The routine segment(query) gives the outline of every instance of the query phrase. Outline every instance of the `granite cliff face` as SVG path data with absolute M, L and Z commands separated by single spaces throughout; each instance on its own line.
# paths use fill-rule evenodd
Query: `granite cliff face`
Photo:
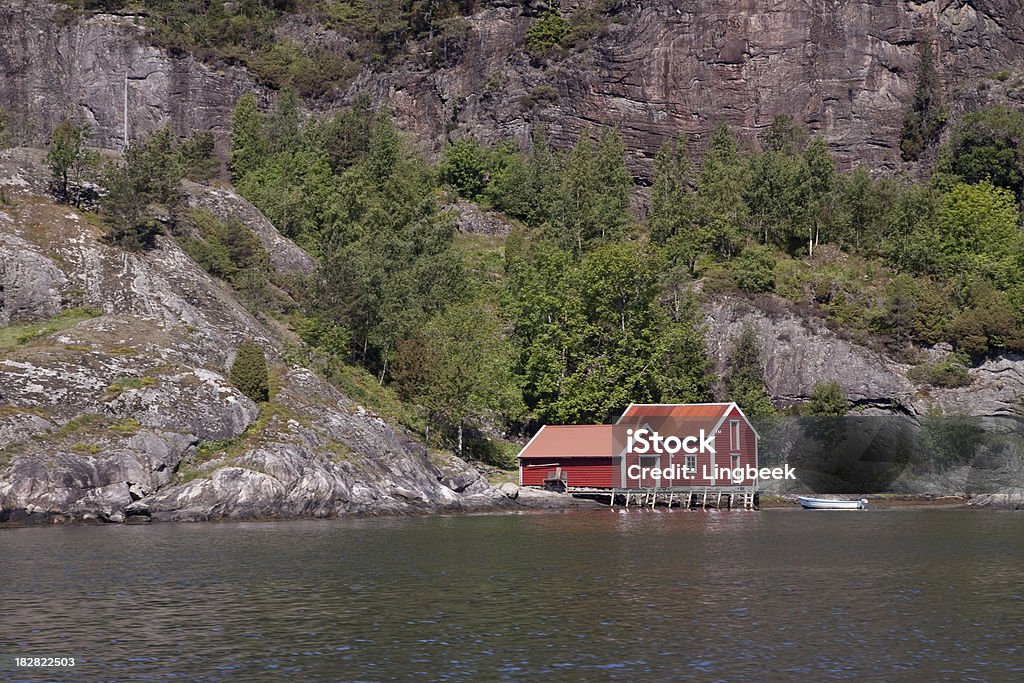
M 223 143 L 230 130 L 231 114 L 237 97 L 248 91 L 262 92 L 244 70 L 235 67 L 214 69 L 188 56 L 172 56 L 146 43 L 141 17 L 130 15 L 97 14 L 81 15 L 66 5 L 20 0 L 3 0 L 0 9 L 0 104 L 11 113 L 9 125 L 15 143 L 40 147 L 56 124 L 64 117 L 76 117 L 92 126 L 91 144 L 108 149 L 123 149 L 125 81 L 127 75 L 128 131 L 131 140 L 141 137 L 169 122 L 180 136 L 211 129 Z
M 612 124 L 621 127 L 634 170 L 642 176 L 663 140 L 685 133 L 696 151 L 717 120 L 725 120 L 750 139 L 780 114 L 788 114 L 825 138 L 843 163 L 862 161 L 876 168 L 899 168 L 899 128 L 903 108 L 913 89 L 920 42 L 933 42 L 952 115 L 988 102 L 1024 102 L 1024 23 L 1016 0 L 848 0 L 820 3 L 803 0 L 666 0 L 615 3 L 602 34 L 542 63 L 532 63 L 523 51 L 524 37 L 540 6 L 537 2 L 486 1 L 468 21 L 469 31 L 460 55 L 440 69 L 419 58 L 359 74 L 347 89 L 311 106 L 329 111 L 365 92 L 391 107 L 403 124 L 437 149 L 447 136 L 470 132 L 490 141 L 510 136 L 524 141 L 535 124 L 545 123 L 555 144 L 570 145 L 585 127 Z M 0 45 L 0 103 L 22 120 L 21 143 L 39 143 L 61 116 L 74 113 L 92 124 L 100 145 L 116 149 L 122 145 L 124 75 L 129 79 L 129 132 L 133 138 L 169 121 L 182 134 L 210 128 L 224 137 L 234 102 L 243 91 L 254 90 L 267 97 L 242 68 L 211 68 L 189 57 L 172 56 L 146 45 L 139 16 L 98 14 L 82 16 L 62 6 L 7 0 L 0 5 L 0 32 L 11 38 Z M 281 30 L 306 44 L 338 42 L 337 35 L 299 20 L 285 23 Z M 565 15 L 597 4 L 592 0 L 562 2 Z
M 411 120 L 417 110 L 446 114 L 452 125 L 487 136 L 520 135 L 535 122 L 545 122 L 554 140 L 567 145 L 586 127 L 613 123 L 622 129 L 627 149 L 640 150 L 633 166 L 641 172 L 663 140 L 685 133 L 698 149 L 718 119 L 726 121 L 749 140 L 781 114 L 788 114 L 826 139 L 842 162 L 863 161 L 875 167 L 896 168 L 902 111 L 914 87 L 919 43 L 932 42 L 938 47 L 939 67 L 954 113 L 983 101 L 1024 98 L 1016 78 L 1012 87 L 978 80 L 1002 68 L 1019 75 L 1024 67 L 1024 32 L 1019 5 L 1011 0 L 947 0 L 924 2 L 863 0 L 817 3 L 800 0 L 712 0 L 708 2 L 660 0 L 648 3 L 620 3 L 606 34 L 543 69 L 531 66 L 520 50 L 529 20 L 518 7 L 493 7 L 471 18 L 473 30 L 464 59 L 445 74 L 400 73 L 388 76 L 376 86 Z M 539 105 L 531 102 L 539 87 L 554 88 Z M 510 98 L 526 104 L 509 108 Z
M 307 369 L 277 366 L 275 397 L 262 409 L 232 387 L 226 376 L 236 348 L 245 338 L 257 341 L 271 359 L 278 358 L 282 333 L 251 315 L 225 286 L 208 276 L 169 238 L 161 238 L 159 248 L 139 255 L 101 244 L 99 227 L 87 215 L 45 199 L 38 151 L 12 150 L 0 155 L 0 184 L 6 195 L 0 214 L 0 311 L 6 336 L 0 339 L 0 521 L 101 519 L 111 521 L 279 517 L 469 509 L 513 504 L 456 457 L 435 466 L 419 443 L 356 404 Z M 192 204 L 251 221 L 256 235 L 273 248 L 278 270 L 307 271 L 310 258 L 273 230 L 259 212 L 231 192 L 189 186 Z

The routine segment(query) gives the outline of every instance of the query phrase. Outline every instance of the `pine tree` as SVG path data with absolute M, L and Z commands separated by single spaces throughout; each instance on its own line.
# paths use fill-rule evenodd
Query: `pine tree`
M 265 356 L 259 345 L 251 341 L 245 341 L 239 345 L 236 357 L 230 368 L 230 379 L 233 385 L 245 396 L 258 403 L 266 402 L 269 398 L 269 374 Z
M 737 403 L 744 412 L 750 417 L 771 416 L 775 412 L 765 387 L 762 354 L 756 330 L 748 322 L 735 340 L 733 352 L 729 360 L 726 386 L 728 399 Z
M 697 186 L 696 223 L 706 233 L 714 251 L 726 258 L 732 257 L 739 249 L 742 242 L 742 230 L 745 225 L 749 212 L 744 196 L 746 173 L 744 161 L 740 156 L 738 143 L 724 123 L 719 123 L 716 127 L 704 156 Z
M 528 162 L 528 177 L 529 203 L 532 208 L 527 218 L 527 224 L 537 227 L 553 219 L 558 199 L 561 169 L 559 160 L 548 145 L 545 126 L 539 125 L 532 131 L 530 156 Z
M 161 225 L 150 213 L 148 198 L 138 190 L 137 180 L 125 164 L 111 164 L 103 178 L 105 188 L 107 192 L 100 204 L 100 211 L 105 221 L 107 229 L 103 239 L 108 243 L 130 251 L 138 251 L 151 248 L 155 245 L 155 237 L 163 232 Z
M 302 119 L 299 99 L 294 89 L 288 87 L 280 91 L 275 101 L 274 106 L 268 118 L 266 127 L 270 153 L 289 152 L 297 152 L 301 143 L 301 129 Z
M 633 186 L 632 177 L 625 165 L 623 140 L 615 128 L 607 128 L 602 132 L 595 160 L 594 171 L 594 179 L 596 188 L 595 205 L 593 215 L 594 223 L 590 237 L 594 240 L 604 241 L 617 239 L 623 235 L 630 220 L 629 207 L 629 197 Z
M 934 62 L 934 53 L 930 42 L 921 45 L 917 76 L 917 83 L 913 97 L 903 121 L 900 145 L 904 160 L 911 161 L 919 158 L 927 146 L 937 140 L 947 116 L 942 99 L 942 86 Z
M 259 112 L 257 100 L 254 94 L 248 92 L 237 101 L 232 123 L 230 172 L 232 180 L 237 183 L 265 163 L 268 147 L 262 116 Z
M 159 204 L 171 213 L 177 208 L 181 201 L 180 183 L 182 176 L 178 153 L 174 146 L 175 138 L 169 126 L 157 130 L 144 140 L 133 143 L 125 153 L 125 164 L 134 185 L 134 190 L 139 193 L 147 204 Z
M 652 242 L 664 245 L 674 237 L 688 232 L 692 226 L 694 207 L 693 193 L 689 185 L 690 164 L 685 153 L 685 138 L 680 137 L 677 141 L 665 141 L 654 160 L 653 177 L 649 211 L 649 223 Z

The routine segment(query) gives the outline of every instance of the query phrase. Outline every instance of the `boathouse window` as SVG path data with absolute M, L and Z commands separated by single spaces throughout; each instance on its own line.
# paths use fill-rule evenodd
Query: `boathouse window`
M 696 455 L 686 455 L 684 462 L 684 470 L 690 472 L 696 472 Z
M 740 421 L 730 421 L 730 451 L 738 451 L 740 448 Z
M 740 454 L 732 454 L 731 457 L 731 469 L 733 473 L 733 483 L 737 484 L 743 482 L 743 476 L 738 471 L 740 467 Z

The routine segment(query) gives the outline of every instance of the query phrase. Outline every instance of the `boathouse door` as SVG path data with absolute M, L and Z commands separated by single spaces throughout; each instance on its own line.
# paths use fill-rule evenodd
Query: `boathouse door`
M 641 468 L 641 474 L 640 485 L 646 488 L 655 487 L 661 487 L 660 479 L 657 479 L 650 475 L 650 470 L 660 468 L 660 456 L 640 456 L 639 460 L 639 464 Z

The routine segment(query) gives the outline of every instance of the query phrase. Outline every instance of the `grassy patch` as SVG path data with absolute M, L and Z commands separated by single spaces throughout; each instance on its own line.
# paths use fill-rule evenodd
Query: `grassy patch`
M 424 418 L 418 412 L 414 406 L 404 403 L 390 387 L 381 385 L 376 377 L 362 368 L 335 361 L 331 361 L 323 367 L 323 374 L 355 403 L 363 405 L 388 420 L 399 424 L 416 433 L 423 434 L 426 426 Z
M 157 386 L 158 382 L 155 378 L 147 376 L 137 377 L 139 376 L 126 376 L 118 379 L 105 389 L 111 398 L 118 396 L 126 390 L 135 390 Z
M 133 418 L 126 418 L 115 422 L 110 427 L 111 430 L 120 434 L 135 434 L 141 427 L 140 423 Z
M 497 287 L 502 285 L 505 275 L 505 255 L 504 248 L 505 240 L 504 236 L 460 233 L 455 236 L 454 245 L 455 249 L 462 257 L 464 262 L 474 277 L 481 285 Z
M 46 321 L 21 325 L 16 325 L 0 328 L 0 349 L 22 346 L 38 339 L 71 327 L 83 321 L 97 317 L 102 314 L 94 309 L 82 308 L 71 308 L 62 311 L 54 317 Z
M 88 455 L 93 455 L 98 453 L 102 450 L 102 446 L 79 441 L 73 444 L 71 448 L 72 452 Z
M 9 417 L 25 415 L 32 415 L 47 418 L 49 417 L 48 413 L 41 408 L 35 407 L 16 406 L 12 404 L 4 404 L 0 406 L 0 418 L 5 417 Z
M 101 415 L 93 413 L 85 413 L 74 418 L 69 421 L 52 433 L 56 437 L 61 438 L 83 430 L 104 426 L 106 422 L 105 418 Z

